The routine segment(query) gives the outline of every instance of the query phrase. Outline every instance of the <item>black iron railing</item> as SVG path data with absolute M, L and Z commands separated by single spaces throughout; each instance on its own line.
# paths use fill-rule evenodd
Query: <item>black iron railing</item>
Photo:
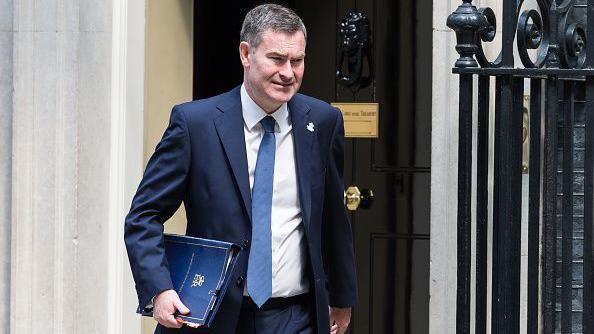
M 519 333 L 521 320 L 528 333 L 594 333 L 592 274 L 594 126 L 594 47 L 588 48 L 587 40 L 594 40 L 594 19 L 594 0 L 535 0 L 536 8 L 530 8 L 521 0 L 502 0 L 501 49 L 495 61 L 488 61 L 482 45 L 494 41 L 497 25 L 496 15 L 490 8 L 476 8 L 470 0 L 464 0 L 457 10 L 448 17 L 448 26 L 457 32 L 456 49 L 460 55 L 453 70 L 459 77 L 458 240 L 457 333 L 470 333 L 471 316 L 474 312 L 475 326 L 473 333 L 486 333 L 489 319 L 492 333 Z M 529 91 L 529 138 L 528 199 L 522 198 L 522 161 L 524 94 Z M 523 205 L 528 207 L 528 231 L 527 298 L 521 302 L 521 233 Z M 472 155 L 473 105 L 477 101 L 477 151 Z M 476 265 L 475 280 L 471 281 L 471 240 L 476 242 Z M 471 214 L 473 183 L 476 187 L 476 217 Z M 471 284 L 475 285 L 476 308 L 470 309 Z M 527 307 L 527 319 L 520 320 L 520 306 L 523 301 Z M 493 82 L 495 109 L 490 111 L 489 105 Z M 494 113 L 495 124 L 489 125 L 489 113 Z M 476 164 L 476 180 L 472 179 L 473 160 Z M 494 133 L 493 145 L 489 141 L 489 127 Z M 489 174 L 493 177 L 493 189 L 489 188 Z M 493 234 L 492 243 L 487 237 L 490 228 Z M 493 166 L 488 165 L 490 152 L 493 157 Z M 471 233 L 473 222 L 476 226 L 474 239 Z M 488 287 L 488 272 L 493 276 Z M 492 258 L 486 257 L 491 248 Z M 492 298 L 487 301 L 489 288 Z M 492 206 L 487 205 L 492 195 Z M 489 302 L 492 312 L 487 312 Z M 491 213 L 492 225 L 488 218 Z

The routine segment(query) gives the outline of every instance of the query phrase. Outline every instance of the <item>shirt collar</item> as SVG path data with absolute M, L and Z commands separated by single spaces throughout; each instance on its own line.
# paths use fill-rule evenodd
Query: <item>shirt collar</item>
M 260 106 L 258 106 L 248 94 L 243 83 L 241 86 L 241 100 L 244 122 L 250 132 L 252 131 L 255 126 L 259 124 L 260 120 L 267 116 L 271 116 L 276 120 L 275 132 L 283 132 L 290 124 L 287 103 L 283 103 L 278 109 L 271 114 L 267 114 Z

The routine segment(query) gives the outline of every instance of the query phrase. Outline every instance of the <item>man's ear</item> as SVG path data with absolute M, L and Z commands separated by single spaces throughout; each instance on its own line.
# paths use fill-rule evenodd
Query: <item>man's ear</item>
M 239 49 L 240 59 L 243 66 L 244 67 L 249 67 L 249 61 L 250 45 L 246 41 L 242 41 L 239 45 Z

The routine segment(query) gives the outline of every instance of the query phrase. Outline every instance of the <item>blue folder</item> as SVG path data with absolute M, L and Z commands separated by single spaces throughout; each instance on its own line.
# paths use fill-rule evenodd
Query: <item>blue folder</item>
M 165 251 L 174 288 L 177 292 L 182 302 L 190 309 L 190 313 L 186 315 L 179 314 L 175 316 L 187 322 L 209 327 L 213 320 L 231 279 L 241 249 L 239 245 L 227 242 L 199 238 L 179 235 L 165 234 L 164 239 Z

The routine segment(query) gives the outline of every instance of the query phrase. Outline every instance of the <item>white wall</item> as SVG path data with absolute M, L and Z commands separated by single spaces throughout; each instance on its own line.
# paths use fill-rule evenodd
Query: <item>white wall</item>
M 129 292 L 133 289 L 121 239 L 123 231 L 123 214 L 132 192 L 130 179 L 136 180 L 142 169 L 142 127 L 135 131 L 138 122 L 142 123 L 143 87 L 144 1 L 55 1 L 5 0 L 0 3 L 0 332 L 25 333 L 130 333 L 139 331 L 139 320 L 134 314 L 135 300 Z
M 12 186 L 11 188 L 12 140 L 12 87 L 13 31 L 12 8 L 13 4 L 12 0 L 0 0 L 0 333 L 8 333 L 9 328 L 10 290 L 10 270 L 11 198 Z
M 458 97 L 458 78 L 450 72 L 458 55 L 455 50 L 455 33 L 445 25 L 447 17 L 462 1 L 452 0 L 433 0 L 433 65 L 431 163 L 431 225 L 430 264 L 430 333 L 455 333 L 456 285 L 456 221 L 457 195 Z

